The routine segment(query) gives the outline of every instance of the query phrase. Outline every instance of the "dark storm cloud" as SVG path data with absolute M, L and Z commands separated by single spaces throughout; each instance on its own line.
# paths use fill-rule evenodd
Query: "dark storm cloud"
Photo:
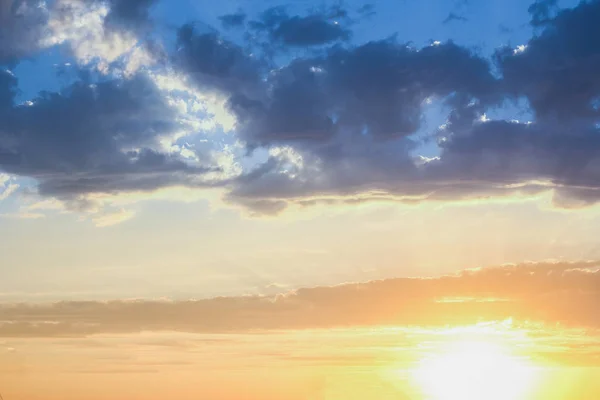
M 520 321 L 528 321 L 596 328 L 600 326 L 600 316 L 597 312 L 597 305 L 600 300 L 600 274 L 597 261 L 574 263 L 549 263 L 510 265 L 465 271 L 457 275 L 438 278 L 404 278 L 345 284 L 329 287 L 304 288 L 272 297 L 250 296 L 167 302 L 139 300 L 135 301 L 81 302 L 73 301 L 50 304 L 0 304 L 0 337 L 36 337 L 83 336 L 95 334 L 149 331 L 212 332 L 240 332 L 261 329 L 300 329 L 390 325 L 453 326 L 510 318 Z
M 188 181 L 191 177 L 206 172 L 204 168 L 190 166 L 174 157 L 157 151 L 158 140 L 182 128 L 177 121 L 176 112 L 172 109 L 152 82 L 141 76 L 124 81 L 114 80 L 93 84 L 81 81 L 72 85 L 60 93 L 43 93 L 31 103 L 13 107 L 7 117 L 0 124 L 0 154 L 8 155 L 0 159 L 0 168 L 10 173 L 37 178 L 40 193 L 60 197 L 67 197 L 88 193 L 110 193 L 135 190 L 150 190 Z
M 347 17 L 347 13 L 344 9 L 338 8 L 333 8 L 329 10 L 318 13 L 313 13 L 303 16 L 296 15 L 291 17 L 287 12 L 284 7 L 273 7 L 262 13 L 261 17 L 257 20 L 251 22 L 251 26 L 256 30 L 260 32 L 266 32 L 273 43 L 279 43 L 285 46 L 300 47 L 324 45 L 338 41 L 345 41 L 351 38 L 351 31 L 345 25 Z

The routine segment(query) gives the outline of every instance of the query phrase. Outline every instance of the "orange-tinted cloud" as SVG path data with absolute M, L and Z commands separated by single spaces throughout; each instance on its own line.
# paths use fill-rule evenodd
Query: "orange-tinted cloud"
M 600 262 L 581 262 L 577 263 L 531 263 L 466 270 L 456 275 L 437 278 L 403 278 L 302 289 L 274 296 L 221 297 L 212 299 L 181 301 L 118 300 L 105 302 L 87 301 L 75 301 L 46 304 L 3 304 L 0 308 L 0 337 L 33 337 L 82 336 L 99 333 L 117 333 L 147 331 L 218 332 L 237 332 L 255 330 L 325 328 L 346 326 L 387 325 L 426 325 L 466 324 L 486 320 L 508 318 L 581 326 L 600 327 L 600 314 L 596 311 L 600 300 Z

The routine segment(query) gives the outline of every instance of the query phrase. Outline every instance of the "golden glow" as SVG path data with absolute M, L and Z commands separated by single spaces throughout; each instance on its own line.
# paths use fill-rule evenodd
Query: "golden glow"
M 462 341 L 450 343 L 438 353 L 427 357 L 422 360 L 414 371 L 414 379 L 421 388 L 427 399 L 434 400 L 526 400 L 535 383 L 536 377 L 536 368 L 525 359 L 511 353 L 507 347 L 492 341 Z

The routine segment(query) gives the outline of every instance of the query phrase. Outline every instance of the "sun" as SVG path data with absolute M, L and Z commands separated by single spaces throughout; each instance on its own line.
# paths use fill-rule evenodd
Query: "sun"
M 414 379 L 425 395 L 427 400 L 526 400 L 534 383 L 536 372 L 536 368 L 525 359 L 512 354 L 509 349 L 491 341 L 462 341 L 450 343 L 438 353 L 424 358 L 414 370 Z

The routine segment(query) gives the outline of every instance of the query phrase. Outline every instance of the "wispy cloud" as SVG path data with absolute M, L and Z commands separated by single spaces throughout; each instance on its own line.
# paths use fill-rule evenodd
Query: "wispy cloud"
M 20 186 L 16 183 L 14 178 L 7 174 L 0 173 L 0 201 L 7 199 L 10 196 L 18 190 Z

